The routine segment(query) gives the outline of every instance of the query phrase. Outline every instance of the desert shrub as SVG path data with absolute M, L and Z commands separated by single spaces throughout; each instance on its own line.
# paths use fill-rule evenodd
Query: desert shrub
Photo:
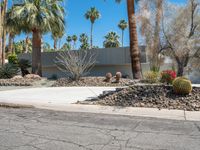
M 31 64 L 29 60 L 24 59 L 20 59 L 18 62 L 18 66 L 21 70 L 22 76 L 24 76 L 28 74 L 30 74 L 28 70 L 29 67 L 30 69 L 31 65 Z
M 116 72 L 116 76 L 115 76 L 117 84 L 118 82 L 119 84 L 121 77 L 122 79 L 122 73 L 120 72 Z
M 112 73 L 107 73 L 106 76 L 105 82 L 106 80 L 106 82 L 110 82 L 112 77 Z
M 56 58 L 56 61 L 55 61 L 58 68 L 60 70 L 65 73 L 73 80 L 78 80 L 83 76 L 87 75 L 94 66 L 96 61 L 96 53 L 95 55 L 94 51 L 85 51 L 81 50 L 79 51 L 68 51 L 60 52 Z
M 52 74 L 52 75 L 49 79 L 53 80 L 57 80 L 58 78 L 57 74 Z
M 159 82 L 160 77 L 159 72 L 151 71 L 147 71 L 149 72 L 145 72 L 144 75 L 145 82 L 149 83 L 153 84 L 151 83 L 155 83 Z
M 176 72 L 172 70 L 165 70 L 161 72 L 161 82 L 163 83 L 172 84 L 173 81 L 176 77 Z
M 0 79 L 9 79 L 15 76 L 19 72 L 18 68 L 15 64 L 9 63 L 5 64 L 5 65 L 0 67 Z
M 18 58 L 16 54 L 10 54 L 8 57 L 8 62 L 14 64 L 18 64 Z
M 190 80 L 184 77 L 177 77 L 173 82 L 173 88 L 175 93 L 178 94 L 184 95 L 187 94 L 191 93 L 192 89 L 192 85 Z

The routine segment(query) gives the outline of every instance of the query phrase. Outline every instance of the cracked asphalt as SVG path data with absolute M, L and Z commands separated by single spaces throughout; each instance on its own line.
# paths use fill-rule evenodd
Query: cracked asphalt
M 156 119 L 152 118 L 136 117 L 113 115 L 108 115 L 85 113 L 77 113 L 61 112 L 36 109 L 12 109 L 0 108 L 0 150 L 200 150 L 200 122 L 195 122 L 172 120 Z

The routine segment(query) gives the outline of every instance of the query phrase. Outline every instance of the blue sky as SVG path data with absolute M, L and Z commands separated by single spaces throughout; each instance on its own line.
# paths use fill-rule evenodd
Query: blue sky
M 66 40 L 66 36 L 75 34 L 78 36 L 82 33 L 86 33 L 90 36 L 90 22 L 84 18 L 84 15 L 86 11 L 92 7 L 96 7 L 99 11 L 101 14 L 101 19 L 97 20 L 94 26 L 94 40 L 93 38 L 94 43 L 93 45 L 101 47 L 103 46 L 104 37 L 106 33 L 110 31 L 114 31 L 118 33 L 120 36 L 121 32 L 117 26 L 118 22 L 122 19 L 128 20 L 127 19 L 126 0 L 122 0 L 122 3 L 118 4 L 114 2 L 116 0 L 105 0 L 107 1 L 101 0 L 65 0 L 65 5 L 66 15 L 65 19 L 66 23 L 66 30 L 65 35 L 62 39 L 61 42 L 61 46 Z M 48 34 L 43 36 L 44 41 L 48 42 L 52 47 L 53 41 L 50 34 Z M 124 45 L 127 46 L 129 42 L 129 39 L 128 30 L 125 31 Z M 183 4 L 187 1 L 185 0 L 168 0 L 171 2 L 179 4 Z M 17 41 L 25 38 L 23 34 L 21 35 L 16 37 L 14 41 Z

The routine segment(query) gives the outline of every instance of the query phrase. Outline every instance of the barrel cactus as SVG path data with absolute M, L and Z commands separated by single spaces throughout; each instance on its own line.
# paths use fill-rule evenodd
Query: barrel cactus
M 105 82 L 106 80 L 106 82 L 110 82 L 112 77 L 112 73 L 107 73 L 106 76 Z
M 178 94 L 186 95 L 190 93 L 191 93 L 192 89 L 192 85 L 190 80 L 184 77 L 177 77 L 173 82 L 173 88 L 175 93 Z
M 116 76 L 115 79 L 116 77 L 116 82 L 119 83 L 122 76 L 122 73 L 120 72 L 116 72 Z

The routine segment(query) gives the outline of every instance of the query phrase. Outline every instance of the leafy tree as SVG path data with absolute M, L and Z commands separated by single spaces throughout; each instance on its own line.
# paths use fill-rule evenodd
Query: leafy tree
M 16 3 L 13 7 L 13 11 L 12 15 L 13 19 L 21 20 L 20 21 L 20 30 L 28 33 L 31 32 L 33 36 L 32 41 L 32 73 L 42 76 L 41 55 L 42 34 L 49 32 L 55 31 L 55 30 L 59 31 L 63 31 L 64 29 L 64 10 L 61 4 L 62 0 L 27 0 L 22 2 Z
M 118 23 L 118 27 L 122 30 L 122 36 L 121 34 L 122 38 L 121 36 L 122 40 L 122 48 L 124 46 L 123 42 L 124 44 L 124 30 L 128 27 L 128 23 L 124 20 L 120 20 L 119 25 Z
M 91 28 L 90 43 L 90 48 L 93 48 L 93 27 L 96 20 L 100 18 L 100 16 L 101 16 L 99 11 L 94 7 L 91 7 L 93 8 L 89 8 L 91 9 L 87 11 L 85 15 L 85 17 L 88 21 L 89 19 L 91 23 Z
M 120 38 L 117 34 L 116 32 L 109 32 L 105 37 L 105 41 L 103 43 L 104 47 L 106 48 L 119 47 L 120 45 L 119 38 Z

